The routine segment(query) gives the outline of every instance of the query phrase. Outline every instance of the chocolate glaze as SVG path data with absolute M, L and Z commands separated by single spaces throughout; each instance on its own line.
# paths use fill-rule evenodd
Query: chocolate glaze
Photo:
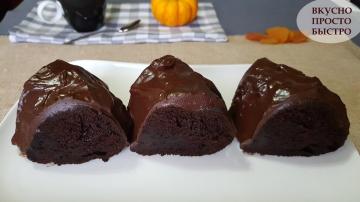
M 198 73 L 192 70 L 187 64 L 176 58 L 173 56 L 167 55 L 153 61 L 150 66 L 146 68 L 132 86 L 130 90 L 131 96 L 128 107 L 131 115 L 134 121 L 134 127 L 132 141 L 136 141 L 140 133 L 147 116 L 154 110 L 158 108 L 171 105 L 180 107 L 188 111 L 205 110 L 217 110 L 226 113 L 226 106 L 219 92 L 213 83 Z
M 65 62 L 60 60 L 57 60 L 43 67 L 35 74 L 31 78 L 25 82 L 23 91 L 19 100 L 17 113 L 16 126 L 16 130 L 11 142 L 18 146 L 23 154 L 25 154 L 30 145 L 38 127 L 47 117 L 51 116 L 57 112 L 66 110 L 76 106 L 88 106 L 98 111 L 105 114 L 119 124 L 120 128 L 128 135 L 131 129 L 131 119 L 127 114 L 126 110 L 121 101 L 110 92 L 106 84 L 96 77 L 82 68 Z
M 237 137 L 243 146 L 252 142 L 254 138 L 265 138 L 257 136 L 259 131 L 266 121 L 279 111 L 295 105 L 312 102 L 320 103 L 324 106 L 330 108 L 336 115 L 338 127 L 348 131 L 349 126 L 349 122 L 347 118 L 345 106 L 337 95 L 327 89 L 320 81 L 317 77 L 308 77 L 301 72 L 285 65 L 281 64 L 276 64 L 265 58 L 256 61 L 245 74 L 239 84 L 230 109 L 230 113 L 238 129 Z

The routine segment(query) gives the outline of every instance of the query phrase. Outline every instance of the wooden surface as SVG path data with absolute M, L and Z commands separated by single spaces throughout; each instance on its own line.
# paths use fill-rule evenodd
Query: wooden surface
M 346 105 L 348 114 L 351 124 L 350 133 L 350 137 L 359 151 L 360 149 L 360 48 L 349 42 L 334 45 L 311 42 L 300 44 L 270 45 L 263 45 L 245 40 L 243 36 L 231 36 L 228 43 L 209 43 L 191 42 L 164 44 L 106 45 L 77 46 L 33 44 L 10 44 L 7 37 L 0 37 L 0 121 L 9 109 L 15 102 L 18 98 L 22 89 L 22 84 L 41 67 L 57 59 L 62 59 L 68 61 L 84 59 L 111 60 L 128 62 L 149 63 L 154 59 L 166 54 L 172 54 L 191 64 L 224 64 L 253 63 L 257 58 L 266 57 L 278 63 L 282 63 L 296 68 L 302 71 L 306 74 L 316 76 L 330 89 L 338 94 Z

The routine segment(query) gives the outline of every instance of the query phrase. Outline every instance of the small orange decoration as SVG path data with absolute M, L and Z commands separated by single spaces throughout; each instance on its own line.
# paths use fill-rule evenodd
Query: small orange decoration
M 247 39 L 253 41 L 259 41 L 260 43 L 267 44 L 291 43 L 300 43 L 305 42 L 308 40 L 306 36 L 299 31 L 294 31 L 289 29 L 285 27 L 272 27 L 266 30 L 266 34 L 256 33 L 255 32 L 247 33 L 246 36 Z
M 302 32 L 298 31 L 294 31 L 292 36 L 291 38 L 291 42 L 295 43 L 299 43 L 306 42 L 307 40 L 307 38 Z
M 260 43 L 267 44 L 276 44 L 280 43 L 277 39 L 269 37 L 264 37 L 266 38 L 262 38 L 260 41 Z
M 273 39 L 275 39 L 280 43 L 285 43 L 288 39 L 290 32 L 291 32 L 288 28 L 284 27 L 273 27 L 266 30 L 266 32 L 267 36 Z
M 152 13 L 155 18 L 156 19 L 162 24 L 168 26 L 174 27 L 175 26 L 181 26 L 187 24 L 191 22 L 195 19 L 197 15 L 198 5 L 198 0 L 152 0 L 151 3 Z
M 246 36 L 247 39 L 253 41 L 259 41 L 267 36 L 264 35 L 259 33 L 253 32 L 251 33 L 247 33 Z

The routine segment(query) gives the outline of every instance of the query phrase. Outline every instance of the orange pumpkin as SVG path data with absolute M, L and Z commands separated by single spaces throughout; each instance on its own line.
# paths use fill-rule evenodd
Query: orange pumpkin
M 191 22 L 195 19 L 197 15 L 198 5 L 198 1 L 196 0 L 152 0 L 151 3 L 152 13 L 155 18 L 156 19 L 162 24 L 168 26 L 181 26 L 187 24 Z

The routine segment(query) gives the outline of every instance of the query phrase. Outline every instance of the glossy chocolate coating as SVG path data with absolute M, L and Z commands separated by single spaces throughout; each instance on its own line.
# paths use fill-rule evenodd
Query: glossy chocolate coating
M 322 84 L 318 78 L 314 77 L 308 77 L 301 72 L 285 65 L 281 64 L 276 64 L 265 58 L 256 61 L 245 74 L 240 82 L 234 97 L 230 110 L 231 115 L 238 129 L 237 137 L 241 143 L 242 147 L 252 143 L 254 139 L 263 142 L 267 142 L 266 138 L 271 138 L 273 137 L 257 136 L 260 130 L 272 117 L 280 111 L 284 111 L 289 109 L 294 106 L 307 105 L 313 105 L 310 103 L 316 103 L 330 111 L 334 111 L 336 122 L 335 127 L 340 128 L 344 133 L 345 139 L 348 133 L 349 123 L 346 113 L 345 107 L 338 96 L 330 91 Z M 274 131 L 279 130 L 278 128 L 273 128 Z
M 121 101 L 112 94 L 105 83 L 81 67 L 70 64 L 60 60 L 57 60 L 43 67 L 35 74 L 31 78 L 25 82 L 23 91 L 19 100 L 17 113 L 16 126 L 16 130 L 11 142 L 18 146 L 23 154 L 25 154 L 31 143 L 38 127 L 46 118 L 51 116 L 57 112 L 67 110 L 77 106 L 87 106 L 98 111 L 98 113 L 106 114 L 110 118 L 114 120 L 123 129 L 125 133 L 129 133 L 131 125 L 130 117 L 126 114 L 126 110 Z
M 222 99 L 221 95 L 212 82 L 193 70 L 185 63 L 173 56 L 167 55 L 153 61 L 150 66 L 146 68 L 132 86 L 130 90 L 131 96 L 128 107 L 134 122 L 134 128 L 132 141 L 136 141 L 146 118 L 152 110 L 165 106 L 175 106 L 180 107 L 189 111 L 204 110 L 217 110 L 226 114 L 226 105 Z

